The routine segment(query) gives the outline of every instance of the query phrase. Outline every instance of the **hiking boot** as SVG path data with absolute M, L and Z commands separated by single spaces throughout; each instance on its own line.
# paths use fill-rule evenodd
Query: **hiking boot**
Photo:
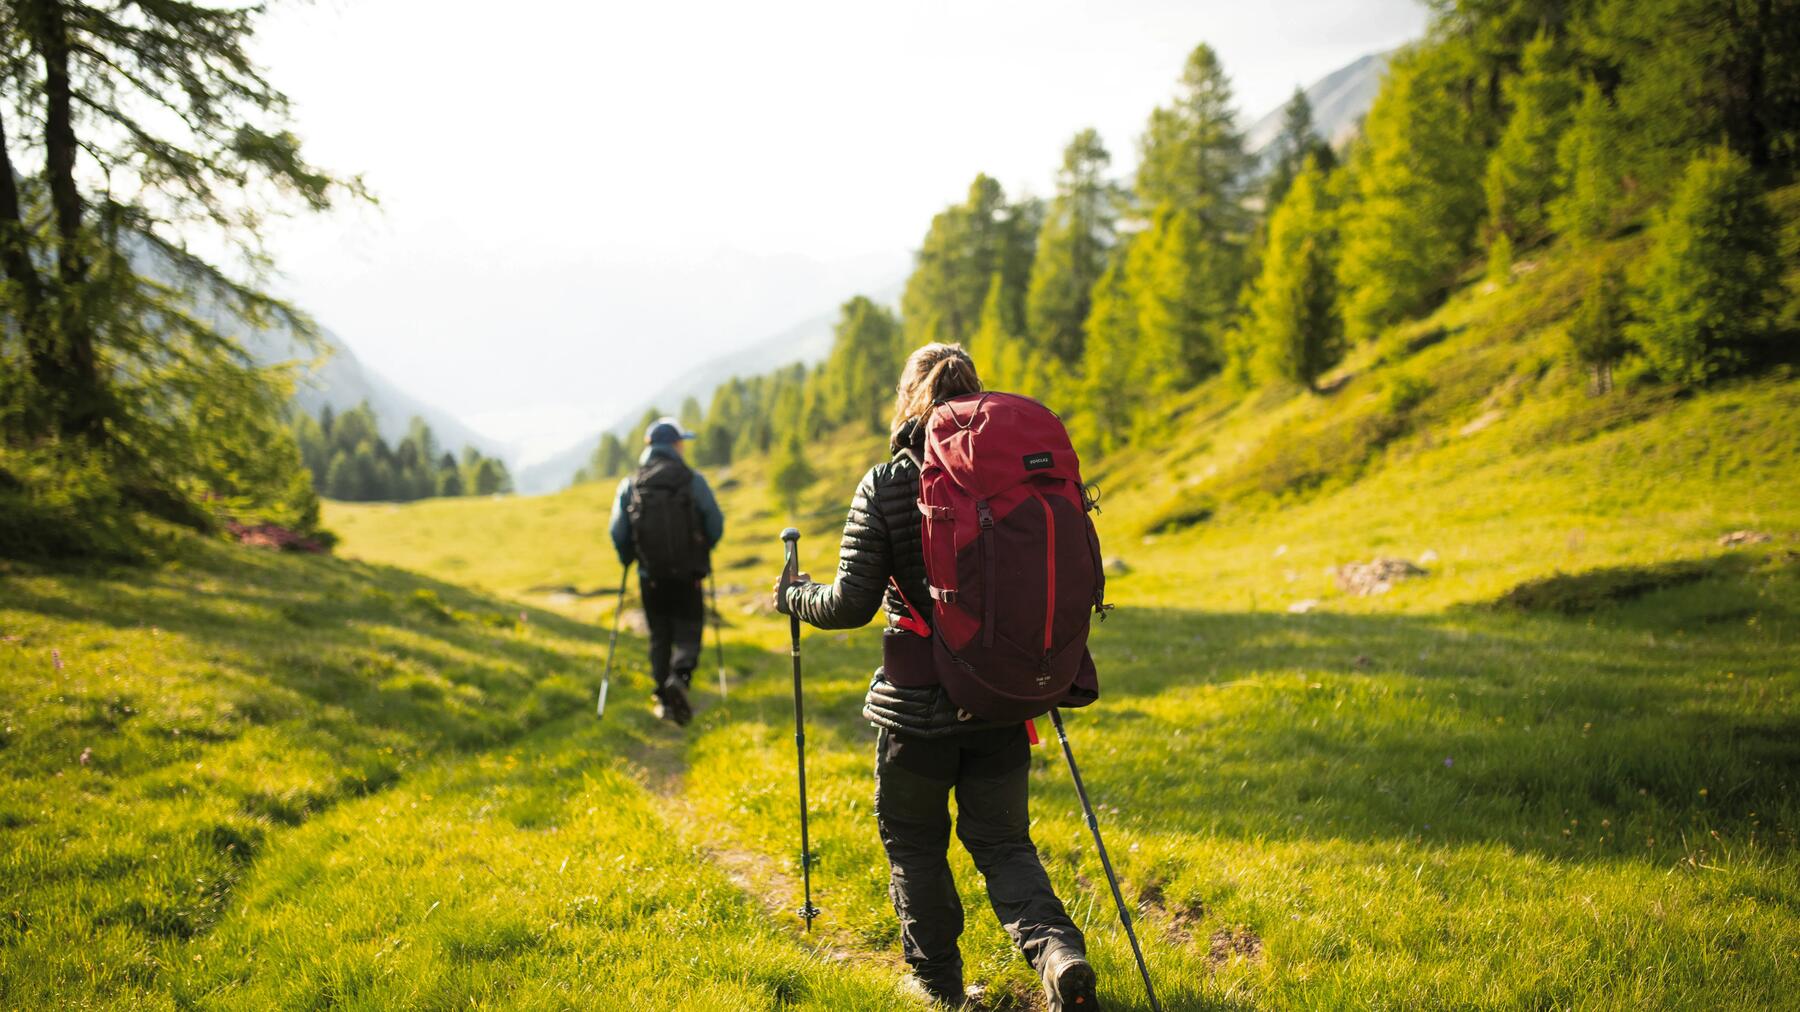
M 686 726 L 692 718 L 692 711 L 685 693 L 679 685 L 672 680 L 668 684 L 656 691 L 653 712 L 658 718 L 667 720 L 679 726 Z
M 925 1003 L 934 1008 L 961 1009 L 964 1005 L 964 993 L 960 985 L 953 988 L 934 986 L 915 974 L 909 972 L 899 982 L 898 989 L 902 995 Z
M 1068 950 L 1059 950 L 1046 959 L 1042 976 L 1050 1012 L 1090 1012 L 1099 1008 L 1096 991 L 1097 981 L 1093 968 L 1081 954 Z

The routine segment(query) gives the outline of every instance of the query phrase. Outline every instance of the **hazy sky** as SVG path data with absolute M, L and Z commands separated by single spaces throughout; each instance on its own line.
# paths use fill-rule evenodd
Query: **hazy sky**
M 1121 173 L 1134 164 L 1136 138 L 1152 107 L 1170 98 L 1185 55 L 1203 39 L 1221 52 L 1247 121 L 1352 58 L 1417 37 L 1426 17 L 1415 0 L 894 2 L 612 3 L 577 0 L 470 4 L 433 0 L 331 0 L 288 6 L 267 22 L 259 50 L 275 82 L 293 97 L 298 128 L 316 162 L 365 176 L 381 206 L 283 227 L 274 239 L 287 290 L 377 369 L 490 434 L 542 453 L 586 434 L 698 360 L 760 338 L 831 307 L 851 293 L 897 282 L 932 216 L 985 170 L 1013 192 L 1048 193 L 1063 143 L 1082 126 L 1098 127 Z

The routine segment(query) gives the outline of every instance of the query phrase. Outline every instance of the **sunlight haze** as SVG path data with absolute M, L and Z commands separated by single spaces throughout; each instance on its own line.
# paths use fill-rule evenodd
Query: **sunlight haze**
M 1426 12 L 1411 0 L 1345 6 L 1328 0 L 1271 3 L 602 4 L 539 2 L 481 6 L 361 0 L 282 8 L 258 41 L 273 80 L 293 98 L 296 123 L 314 160 L 339 171 L 363 173 L 382 205 L 285 225 L 271 238 L 287 291 L 377 370 L 533 459 L 589 435 L 691 365 L 822 313 L 855 292 L 893 291 L 931 217 L 985 170 L 1014 193 L 1048 194 L 1063 145 L 1082 126 L 1098 127 L 1123 176 L 1149 109 L 1170 99 L 1185 56 L 1201 40 L 1216 46 L 1232 76 L 1245 123 L 1281 104 L 1296 86 L 1420 34 Z

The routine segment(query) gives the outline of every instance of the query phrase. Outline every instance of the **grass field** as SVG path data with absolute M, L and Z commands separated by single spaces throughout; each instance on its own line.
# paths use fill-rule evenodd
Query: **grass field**
M 1110 586 L 1119 612 L 1094 634 L 1104 699 L 1068 722 L 1166 1008 L 1750 1008 L 1800 1005 L 1800 377 L 1782 369 L 1691 397 L 1649 385 L 1591 400 L 1558 351 L 1573 265 L 1546 262 L 1516 291 L 1463 291 L 1437 314 L 1354 356 L 1322 397 L 1195 391 L 1157 444 L 1100 462 L 1102 542 L 1129 570 Z M 330 507 L 341 559 L 293 558 L 187 541 L 164 568 L 75 575 L 16 570 L 0 581 L 5 787 L 0 806 L 0 1005 L 258 1006 L 896 1009 L 897 933 L 871 813 L 872 733 L 857 713 L 878 650 L 874 631 L 805 637 L 815 900 L 826 912 L 810 939 L 800 932 L 786 625 L 758 607 L 779 563 L 779 528 L 760 462 L 713 475 L 731 521 L 717 560 L 732 690 L 719 702 L 707 661 L 695 683 L 701 712 L 685 733 L 649 718 L 641 642 L 628 636 L 606 721 L 593 720 L 592 694 L 619 571 L 604 534 L 610 487 L 584 486 L 552 497 Z M 1034 834 L 1056 885 L 1091 938 L 1108 1008 L 1147 1010 L 1065 770 L 1049 742 L 1034 759 Z M 824 448 L 801 517 L 803 563 L 829 573 L 843 504 L 880 441 L 847 435 Z M 979 878 L 958 849 L 970 978 L 988 986 L 988 1007 L 1032 1007 L 1034 982 L 987 912 Z M 1326 568 L 1380 555 L 1419 560 L 1428 574 L 1367 598 L 1341 593 Z M 1771 539 L 1728 549 L 1720 536 L 1747 528 Z

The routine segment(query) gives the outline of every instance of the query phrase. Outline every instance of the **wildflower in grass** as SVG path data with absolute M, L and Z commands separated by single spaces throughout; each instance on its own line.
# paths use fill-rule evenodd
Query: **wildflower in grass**
M 59 650 L 55 649 L 51 651 L 54 670 L 59 673 L 63 671 L 63 662 Z
M 1453 761 L 1452 757 L 1446 756 L 1443 761 L 1443 765 L 1447 768 L 1453 767 Z

